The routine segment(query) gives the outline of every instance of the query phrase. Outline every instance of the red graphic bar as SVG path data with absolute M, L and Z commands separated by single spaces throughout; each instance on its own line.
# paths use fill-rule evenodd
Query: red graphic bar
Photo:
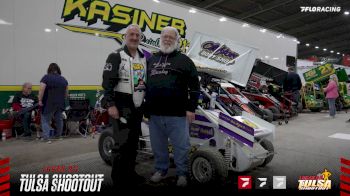
M 10 181 L 10 175 L 8 174 L 6 175 L 1 177 L 0 175 L 0 184 L 4 183 L 5 182 Z M 349 183 L 350 183 L 350 182 L 349 181 Z
M 341 172 L 346 174 L 350 174 L 350 169 L 349 168 L 341 167 Z M 1 172 L 0 171 L 0 173 L 1 173 Z
M 5 173 L 8 173 L 10 170 L 10 166 L 8 166 L 10 162 L 10 158 L 0 159 L 0 196 L 10 196 L 10 190 L 9 192 L 10 186 L 10 182 L 9 184 L 10 179 L 10 175 Z
M 0 168 L 0 174 L 4 174 L 9 172 L 10 171 L 10 167 L 8 166 L 4 168 Z
M 349 166 L 350 166 L 350 160 L 344 159 L 346 158 L 341 158 L 341 164 L 343 164 Z
M 340 178 L 341 181 L 346 183 L 350 184 L 350 177 L 343 175 L 341 175 Z
M 340 192 L 340 196 L 350 196 L 350 194 L 342 191 Z M 1 196 L 1 195 L 0 194 L 0 196 Z
M 5 159 L 0 160 L 0 167 L 2 165 L 9 164 L 10 160 L 9 158 L 5 158 Z
M 8 192 L 0 193 L 0 196 L 10 196 L 10 191 L 6 191 Z
M 10 183 L 5 183 L 7 184 L 0 185 L 0 192 L 10 189 Z
M 341 183 L 340 185 L 340 189 L 348 191 L 350 191 L 350 185 L 344 184 L 346 183 Z

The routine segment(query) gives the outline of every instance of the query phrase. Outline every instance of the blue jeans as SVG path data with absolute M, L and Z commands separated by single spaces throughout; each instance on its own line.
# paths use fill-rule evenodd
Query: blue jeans
M 22 117 L 22 121 L 24 133 L 24 136 L 31 136 L 32 131 L 31 131 L 30 127 L 31 121 L 31 112 L 27 112 L 25 113 L 20 117 Z
M 55 136 L 60 137 L 58 136 L 62 136 L 63 128 L 63 120 L 62 111 L 59 109 L 55 110 L 55 111 L 47 113 L 42 113 L 41 116 L 41 125 L 43 132 L 43 137 L 45 140 L 50 138 L 51 137 L 50 132 L 54 130 L 51 126 L 51 121 L 53 116 L 56 128 Z
M 154 154 L 155 160 L 155 170 L 166 174 L 168 170 L 169 164 L 168 139 L 169 138 L 174 150 L 174 159 L 176 166 L 176 174 L 179 176 L 186 176 L 188 172 L 188 155 L 190 147 L 188 124 L 186 117 L 162 116 L 158 116 L 150 115 L 149 127 L 151 144 L 152 150 Z
M 296 107 L 298 107 L 300 96 L 300 91 L 298 90 L 294 91 L 292 93 L 292 101 L 296 103 Z
M 329 111 L 329 115 L 333 117 L 335 116 L 336 112 L 336 108 L 335 104 L 336 98 L 328 98 Z

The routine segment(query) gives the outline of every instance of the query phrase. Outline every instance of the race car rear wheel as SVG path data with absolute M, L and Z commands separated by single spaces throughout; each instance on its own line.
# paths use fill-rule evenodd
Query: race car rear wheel
M 262 118 L 268 122 L 272 122 L 273 120 L 273 114 L 270 110 L 266 109 L 263 109 L 264 117 Z

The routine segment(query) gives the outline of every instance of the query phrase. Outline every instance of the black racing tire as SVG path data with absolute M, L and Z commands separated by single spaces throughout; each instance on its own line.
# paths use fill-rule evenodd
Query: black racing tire
M 277 107 L 273 106 L 272 106 L 268 108 L 273 114 L 273 119 L 274 121 L 278 120 L 281 116 L 281 112 L 280 111 Z
M 268 109 L 262 109 L 264 114 L 264 115 L 263 119 L 267 121 L 268 122 L 272 122 L 273 120 L 273 115 L 272 111 L 271 111 Z
M 115 143 L 115 139 L 113 136 L 113 129 L 112 127 L 108 127 L 104 130 L 103 130 L 100 136 L 98 143 L 98 147 L 100 156 L 105 163 L 109 165 L 112 165 L 112 148 L 113 148 Z
M 297 107 L 298 113 L 304 112 L 303 111 L 303 106 L 302 102 L 299 102 L 298 105 L 298 109 Z
M 264 162 L 259 166 L 264 167 L 271 162 L 274 156 L 274 147 L 272 143 L 268 140 L 263 139 L 265 140 L 261 141 L 261 143 L 260 143 L 262 147 L 270 153 L 271 153 L 270 155 L 266 157 L 264 161 Z
M 228 176 L 228 168 L 223 155 L 215 149 L 209 148 L 202 148 L 204 149 L 199 149 L 194 152 L 190 158 L 189 171 L 192 182 L 199 184 L 209 184 L 224 183 Z
M 311 109 L 310 107 L 310 111 L 313 112 L 319 112 L 323 109 L 319 108 L 313 108 Z

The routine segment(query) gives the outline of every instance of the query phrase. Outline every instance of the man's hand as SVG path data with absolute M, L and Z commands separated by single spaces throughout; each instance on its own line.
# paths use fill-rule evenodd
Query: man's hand
M 195 119 L 195 113 L 187 111 L 186 112 L 186 116 L 189 123 L 192 123 Z
M 40 100 L 38 103 L 38 104 L 41 108 L 43 105 L 42 101 Z
M 119 119 L 119 112 L 117 108 L 115 107 L 117 106 L 112 106 L 108 108 L 108 113 L 111 117 L 115 119 Z

